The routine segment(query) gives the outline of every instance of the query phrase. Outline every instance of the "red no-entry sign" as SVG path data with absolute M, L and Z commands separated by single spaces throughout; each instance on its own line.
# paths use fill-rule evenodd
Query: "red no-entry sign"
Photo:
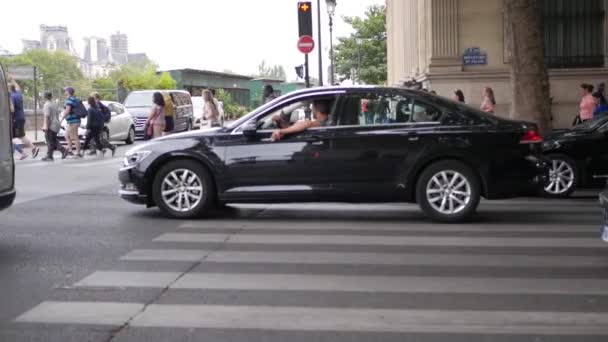
M 314 40 L 311 36 L 305 35 L 306 36 L 301 36 L 299 40 L 297 45 L 300 52 L 304 54 L 308 54 L 312 52 L 314 50 L 315 44 Z

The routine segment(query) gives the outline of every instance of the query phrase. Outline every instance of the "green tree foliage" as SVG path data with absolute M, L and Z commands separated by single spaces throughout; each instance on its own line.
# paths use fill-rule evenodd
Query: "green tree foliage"
M 258 73 L 254 76 L 261 78 L 268 78 L 270 79 L 286 81 L 287 77 L 283 66 L 277 65 L 272 66 L 266 64 L 266 61 L 262 61 L 258 67 Z
M 224 112 L 226 117 L 232 119 L 238 118 L 244 115 L 248 112 L 247 109 L 241 106 L 234 100 L 229 92 L 223 89 L 219 89 L 216 93 L 216 97 L 219 101 L 223 102 L 224 108 Z
M 156 72 L 157 66 L 150 62 L 148 63 L 132 63 L 122 66 L 118 69 L 113 71 L 106 77 L 98 78 L 93 81 L 93 88 L 100 93 L 103 99 L 110 100 L 116 100 L 119 81 L 123 81 L 124 86 L 128 92 L 136 90 L 159 89 L 175 89 L 177 85 L 176 81 L 172 78 L 170 74 L 166 72 L 159 74 Z
M 50 52 L 45 50 L 32 50 L 19 55 L 0 59 L 1 63 L 6 66 L 36 66 L 39 79 L 38 87 L 39 91 L 52 91 L 57 96 L 62 93 L 63 86 L 73 86 L 77 89 L 87 86 L 87 82 L 84 78 L 78 66 L 77 59 L 73 56 L 63 51 Z M 29 81 L 20 82 L 25 92 L 26 96 L 33 96 L 33 84 Z
M 360 61 L 360 81 L 369 84 L 385 84 L 387 79 L 387 43 L 386 20 L 386 7 L 383 5 L 375 5 L 368 8 L 363 18 L 359 17 L 344 17 L 345 22 L 351 25 L 355 32 L 348 37 L 341 37 L 335 49 L 336 71 L 340 74 L 357 79 L 356 73 L 359 68 L 359 59 Z M 361 41 L 361 45 L 357 44 L 357 37 Z M 355 71 L 355 75 L 351 74 Z

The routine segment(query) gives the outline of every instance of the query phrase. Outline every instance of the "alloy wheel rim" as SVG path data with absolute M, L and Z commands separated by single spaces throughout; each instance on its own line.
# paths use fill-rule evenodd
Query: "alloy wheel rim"
M 551 166 L 549 170 L 549 180 L 548 184 L 545 188 L 546 192 L 551 194 L 558 195 L 564 194 L 570 190 L 574 184 L 575 176 L 574 170 L 570 164 L 563 160 L 552 160 Z
M 449 170 L 450 171 L 442 171 L 434 175 L 427 184 L 426 192 L 427 200 L 433 209 L 442 214 L 447 215 L 452 215 L 457 214 L 465 210 L 470 204 L 472 197 L 472 192 L 470 183 L 467 178 L 458 172 Z
M 162 182 L 161 189 L 161 195 L 164 202 L 168 207 L 177 212 L 187 212 L 192 210 L 198 206 L 202 200 L 204 192 L 203 184 L 199 176 L 191 170 L 185 169 L 176 169 L 166 175 Z

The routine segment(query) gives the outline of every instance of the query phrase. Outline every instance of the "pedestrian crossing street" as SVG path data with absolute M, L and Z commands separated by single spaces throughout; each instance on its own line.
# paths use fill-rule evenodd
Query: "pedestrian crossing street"
M 415 206 L 391 205 L 355 206 L 327 204 L 332 210 L 314 210 L 313 206 L 273 205 L 262 207 L 255 216 L 180 222 L 174 230 L 166 232 L 122 256 L 117 256 L 118 269 L 98 270 L 58 291 L 63 292 L 39 304 L 15 319 L 17 325 L 87 326 L 106 327 L 117 332 L 113 341 L 152 340 L 171 340 L 186 335 L 200 341 L 221 331 L 223 339 L 231 341 L 299 341 L 320 340 L 343 341 L 447 341 L 584 341 L 608 341 L 608 246 L 599 239 L 600 211 L 595 200 L 565 200 L 521 199 L 512 201 L 483 202 L 479 222 L 459 225 L 436 225 L 421 219 Z M 155 291 L 152 299 L 137 300 L 139 291 Z

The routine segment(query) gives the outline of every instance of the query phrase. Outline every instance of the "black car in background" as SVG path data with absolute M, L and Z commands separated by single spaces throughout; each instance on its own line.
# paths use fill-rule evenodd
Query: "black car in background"
M 549 175 L 547 183 L 543 188 L 543 195 L 550 197 L 567 197 L 578 188 L 598 188 L 603 186 L 604 182 L 599 176 L 608 175 L 608 115 L 584 123 L 567 130 L 559 131 L 547 138 L 543 144 L 543 149 L 546 156 L 550 160 Z
M 0 210 L 9 207 L 13 202 L 15 197 L 14 176 L 14 166 L 12 140 L 10 108 L 9 101 L 9 94 L 5 77 L 4 72 L 0 64 Z
M 419 91 L 389 88 L 363 87 L 330 87 L 303 90 L 283 96 L 259 108 L 228 127 L 167 136 L 136 147 L 128 152 L 119 175 L 122 198 L 135 203 L 157 206 L 171 218 L 192 218 L 207 214 L 217 205 L 229 203 L 310 202 L 417 202 L 426 214 L 438 222 L 457 222 L 469 219 L 475 212 L 481 197 L 492 199 L 508 198 L 536 191 L 546 173 L 541 153 L 541 139 L 534 124 L 504 120 L 452 101 Z M 309 113 L 312 101 L 328 101 L 331 107 L 330 126 L 310 129 L 275 142 L 270 140 L 274 125 L 273 116 L 282 115 L 293 123 Z

